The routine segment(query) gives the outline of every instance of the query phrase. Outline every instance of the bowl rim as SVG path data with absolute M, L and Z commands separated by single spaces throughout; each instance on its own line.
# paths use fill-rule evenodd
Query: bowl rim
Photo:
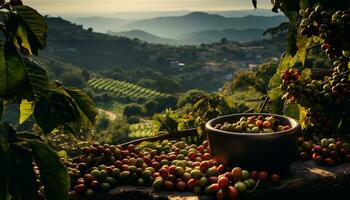
M 275 114 L 267 113 L 237 113 L 233 114 L 225 115 L 218 117 L 214 118 L 208 121 L 205 126 L 205 129 L 210 131 L 223 133 L 224 134 L 234 135 L 251 136 L 259 136 L 278 135 L 284 135 L 286 134 L 295 132 L 295 130 L 300 130 L 301 125 L 300 125 L 299 121 L 293 118 L 287 116 Z M 216 121 L 224 118 L 228 118 L 234 116 L 251 116 L 254 115 L 265 115 L 288 119 L 292 128 L 290 129 L 276 132 L 268 133 L 247 133 L 235 132 L 225 131 L 217 129 L 216 129 L 211 125 Z

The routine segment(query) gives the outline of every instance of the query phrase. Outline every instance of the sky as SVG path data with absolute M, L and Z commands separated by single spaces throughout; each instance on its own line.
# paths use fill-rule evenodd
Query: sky
M 102 14 L 118 12 L 139 12 L 162 11 L 177 11 L 181 10 L 196 11 L 211 11 L 234 10 L 239 10 L 254 9 L 250 0 L 23 0 L 24 3 L 35 8 L 44 14 L 77 13 Z M 271 8 L 271 0 L 258 0 L 258 8 Z

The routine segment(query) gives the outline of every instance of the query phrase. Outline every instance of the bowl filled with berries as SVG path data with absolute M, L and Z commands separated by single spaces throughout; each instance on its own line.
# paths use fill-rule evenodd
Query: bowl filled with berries
M 239 114 L 233 114 L 215 118 L 207 122 L 206 127 L 207 136 L 212 156 L 216 159 L 231 165 L 237 165 L 252 169 L 277 170 L 286 170 L 297 157 L 297 141 L 300 134 L 301 128 L 298 121 L 289 117 L 274 114 L 256 113 L 241 113 Z

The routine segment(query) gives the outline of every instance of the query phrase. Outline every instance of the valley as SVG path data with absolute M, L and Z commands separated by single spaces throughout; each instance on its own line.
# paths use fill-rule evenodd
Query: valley
M 261 39 L 263 31 L 259 29 L 229 30 L 213 30 L 201 31 L 181 36 L 184 44 L 186 44 L 186 37 L 198 38 L 196 42 L 192 39 L 188 43 L 197 43 L 197 45 L 179 45 L 178 41 L 153 35 L 143 31 L 129 31 L 121 33 L 99 33 L 90 28 L 56 17 L 46 17 L 49 27 L 48 38 L 48 46 L 37 60 L 47 66 L 51 77 L 61 80 L 65 85 L 81 87 L 93 98 L 99 108 L 103 109 L 98 118 L 97 131 L 113 130 L 114 134 L 107 136 L 120 140 L 124 140 L 126 136 L 116 130 L 126 130 L 124 123 L 131 124 L 129 136 L 144 136 L 148 133 L 154 135 L 155 128 L 161 126 L 152 116 L 163 111 L 167 108 L 177 109 L 178 99 L 191 90 L 198 90 L 208 94 L 222 90 L 224 84 L 232 80 L 235 73 L 244 70 L 255 70 L 260 64 L 276 60 L 285 47 L 285 35 L 271 36 Z M 259 99 L 264 91 L 260 92 L 248 85 L 248 88 L 235 87 L 234 101 L 243 102 L 247 99 Z M 104 17 L 96 19 L 86 19 L 92 23 L 104 21 Z M 131 127 L 149 127 L 141 129 L 149 131 L 138 133 L 140 129 Z M 259 106 L 254 101 L 247 104 L 252 107 Z M 118 121 L 118 127 L 112 125 L 113 121 Z M 196 13 L 192 15 L 207 16 L 202 13 Z M 119 24 L 124 22 L 118 20 L 113 23 Z M 230 90 L 228 86 L 222 91 Z M 204 36 L 209 34 L 211 38 Z M 244 42 L 238 42 L 244 38 Z M 251 92 L 246 94 L 247 89 Z
M 202 43 L 209 43 L 218 42 L 223 38 L 234 41 L 243 42 L 255 40 L 269 39 L 263 36 L 263 32 L 267 29 L 278 25 L 287 20 L 284 16 L 278 15 L 268 15 L 264 16 L 263 12 L 260 12 L 260 16 L 250 15 L 255 12 L 231 11 L 226 12 L 211 13 L 207 12 L 196 12 L 178 13 L 173 16 L 168 16 L 152 17 L 144 19 L 127 19 L 107 17 L 89 17 L 73 19 L 71 20 L 78 24 L 82 24 L 87 29 L 91 27 L 95 31 L 112 35 L 124 36 L 132 39 L 137 38 L 152 43 L 157 43 L 175 45 L 198 45 Z

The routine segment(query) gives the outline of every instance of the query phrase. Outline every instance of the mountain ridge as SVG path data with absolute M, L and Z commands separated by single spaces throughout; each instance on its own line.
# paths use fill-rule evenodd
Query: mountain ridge
M 268 38 L 263 36 L 264 30 L 260 29 L 248 29 L 242 30 L 230 29 L 226 29 L 224 30 L 209 30 L 194 32 L 193 33 L 185 34 L 179 39 L 182 43 L 198 44 L 207 43 L 205 44 L 218 42 L 224 38 L 231 41 L 244 42 L 257 40 L 266 39 Z
M 104 32 L 113 31 L 114 29 L 119 27 L 132 21 L 130 20 L 119 18 L 104 17 L 98 16 L 92 16 L 90 17 L 85 17 L 68 19 L 71 21 L 75 23 L 81 24 L 86 28 L 92 27 L 95 31 L 102 32 Z
M 126 37 L 132 39 L 136 38 L 150 43 L 170 44 L 175 45 L 177 44 L 177 41 L 174 40 L 169 38 L 160 37 L 156 35 L 140 30 L 131 30 L 129 31 L 125 31 L 112 33 L 112 35 L 121 36 Z
M 243 17 L 226 17 L 216 14 L 211 14 L 204 12 L 193 12 L 186 15 L 180 16 L 176 16 L 158 17 L 154 18 L 135 21 L 127 24 L 120 27 L 120 31 L 124 31 L 136 29 L 142 30 L 162 37 L 172 38 L 177 37 L 185 33 L 215 29 L 214 30 L 234 29 L 241 30 L 254 28 L 259 29 L 265 29 L 276 26 L 283 22 L 288 20 L 283 16 L 258 16 L 250 15 Z

